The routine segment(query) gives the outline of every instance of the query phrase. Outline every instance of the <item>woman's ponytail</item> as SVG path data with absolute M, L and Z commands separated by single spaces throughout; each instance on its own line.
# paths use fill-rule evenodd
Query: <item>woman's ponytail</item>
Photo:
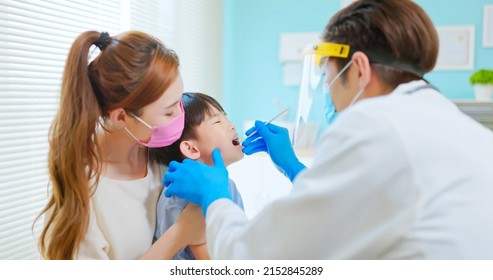
M 88 63 L 89 51 L 92 45 L 97 42 L 100 37 L 100 32 L 88 31 L 80 35 L 73 44 L 68 55 L 63 76 L 59 111 L 52 124 L 50 131 L 49 171 L 52 190 L 51 196 L 47 205 L 41 213 L 49 212 L 41 235 L 39 244 L 42 257 L 48 259 L 73 259 L 88 227 L 90 209 L 89 202 L 92 188 L 88 186 L 90 179 L 95 176 L 93 185 L 97 184 L 99 171 L 101 170 L 100 158 L 101 150 L 97 143 L 96 131 L 101 115 L 101 109 L 97 98 L 92 88 L 89 76 Z

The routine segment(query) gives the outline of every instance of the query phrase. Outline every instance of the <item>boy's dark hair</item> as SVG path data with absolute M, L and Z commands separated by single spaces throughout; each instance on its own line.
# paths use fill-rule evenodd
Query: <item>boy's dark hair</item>
M 196 139 L 195 128 L 203 122 L 208 115 L 209 117 L 212 113 L 211 109 L 214 108 L 224 113 L 224 110 L 217 100 L 206 94 L 195 92 L 185 92 L 182 97 L 182 101 L 185 113 L 185 121 L 183 133 L 179 140 L 167 147 L 149 149 L 150 151 L 150 158 L 160 164 L 168 165 L 172 160 L 182 162 L 185 158 L 181 152 L 179 147 L 181 142 L 185 140 Z

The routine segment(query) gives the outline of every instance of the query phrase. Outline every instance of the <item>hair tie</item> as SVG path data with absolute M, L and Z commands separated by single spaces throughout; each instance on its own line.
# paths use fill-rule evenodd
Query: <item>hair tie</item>
M 108 46 L 111 41 L 111 38 L 108 32 L 101 32 L 98 40 L 94 42 L 94 46 L 95 45 L 102 51 Z

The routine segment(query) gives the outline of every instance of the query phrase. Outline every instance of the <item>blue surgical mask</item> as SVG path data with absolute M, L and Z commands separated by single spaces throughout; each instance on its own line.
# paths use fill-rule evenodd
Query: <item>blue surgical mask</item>
M 352 62 L 353 61 L 349 61 L 341 70 L 332 80 L 330 83 L 323 83 L 323 90 L 325 97 L 325 110 L 326 108 L 325 116 L 327 123 L 327 124 L 331 124 L 335 119 L 337 116 L 338 112 L 337 112 L 332 100 L 330 92 L 330 88 L 339 77 L 348 69 Z M 361 88 L 355 95 L 353 99 L 350 103 L 348 107 L 353 105 L 358 99 L 362 94 L 365 88 Z
M 325 117 L 326 121 L 329 125 L 334 121 L 337 116 L 338 112 L 337 112 L 332 100 L 330 92 L 330 88 L 328 84 L 327 83 L 323 83 L 323 91 L 325 98 Z
M 323 83 L 323 91 L 325 98 L 325 115 L 326 121 L 329 125 L 334 121 L 337 116 L 338 112 L 337 112 L 332 100 L 330 92 L 330 88 L 334 83 L 344 72 L 351 65 L 352 61 L 349 61 L 338 74 L 334 77 L 330 83 Z

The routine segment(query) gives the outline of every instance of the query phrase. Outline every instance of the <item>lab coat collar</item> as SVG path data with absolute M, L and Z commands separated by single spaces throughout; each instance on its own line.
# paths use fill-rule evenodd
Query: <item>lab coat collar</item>
M 427 82 L 423 80 L 417 80 L 413 81 L 401 84 L 396 87 L 392 93 L 402 93 L 412 91 L 417 88 L 423 86 L 427 84 Z

